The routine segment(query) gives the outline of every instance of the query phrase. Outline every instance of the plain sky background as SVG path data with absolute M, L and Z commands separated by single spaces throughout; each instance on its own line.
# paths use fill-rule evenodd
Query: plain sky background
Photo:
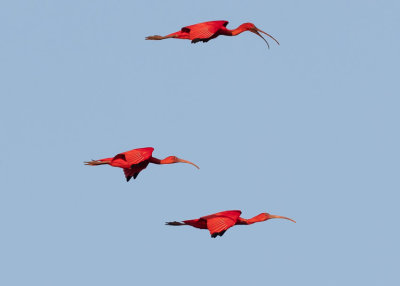
M 0 178 L 0 285 L 244 285 L 400 285 L 399 271 L 400 138 L 399 127 L 400 1 L 150 1 L 13 1 L 0 3 L 0 117 L 1 135 Z M 210 20 L 228 20 L 230 29 L 248 21 L 277 38 L 281 46 L 270 40 L 271 49 L 253 33 L 244 33 L 236 37 L 220 37 L 207 43 L 192 44 L 184 40 L 144 41 L 148 35 L 173 33 L 184 26 Z M 233 227 L 221 238 L 211 239 L 208 231 L 185 227 L 166 227 L 163 222 L 188 219 L 230 209 L 242 209 L 245 219 L 264 212 L 292 217 L 298 224 L 283 220 L 274 220 L 249 226 Z M 86 167 L 82 161 L 113 156 L 120 152 L 147 146 L 155 147 L 153 155 L 160 158 L 173 155 L 195 162 L 201 169 L 184 164 L 162 166 L 150 165 L 136 180 L 126 183 L 121 169 L 106 166 Z

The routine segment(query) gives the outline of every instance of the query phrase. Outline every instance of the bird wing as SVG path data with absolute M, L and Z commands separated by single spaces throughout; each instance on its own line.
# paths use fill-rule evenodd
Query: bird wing
M 203 218 L 207 220 L 207 227 L 212 237 L 215 237 L 219 235 L 222 236 L 225 232 L 226 230 L 235 225 L 235 224 L 241 213 L 241 211 L 225 211 L 216 214 L 205 217 Z
M 129 182 L 129 180 L 133 177 L 135 180 L 138 175 L 140 171 L 138 173 L 136 169 L 131 169 L 125 168 L 123 169 L 127 182 Z
M 112 160 L 121 159 L 127 162 L 132 165 L 148 160 L 152 155 L 153 150 L 155 149 L 151 147 L 146 147 L 148 148 L 143 148 L 135 149 L 125 152 L 116 155 Z
M 227 21 L 208 21 L 210 22 L 206 22 L 188 26 L 182 28 L 181 31 L 189 34 L 190 39 L 206 39 L 212 37 L 220 28 L 224 26 L 226 27 L 229 22 Z

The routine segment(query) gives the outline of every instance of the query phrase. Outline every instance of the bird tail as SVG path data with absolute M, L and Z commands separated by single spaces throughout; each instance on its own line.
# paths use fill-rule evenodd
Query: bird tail
M 186 223 L 180 223 L 182 222 L 173 221 L 175 222 L 166 222 L 165 225 L 176 226 L 186 225 L 184 224 Z
M 107 161 L 104 160 L 103 162 L 103 159 L 99 159 L 101 160 L 94 160 L 86 162 L 84 162 L 85 165 L 94 166 L 108 164 L 111 162 L 107 160 Z

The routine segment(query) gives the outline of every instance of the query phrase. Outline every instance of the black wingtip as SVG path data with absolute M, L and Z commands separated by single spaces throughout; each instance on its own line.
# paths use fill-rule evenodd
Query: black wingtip
M 222 237 L 226 231 L 225 229 L 224 231 L 218 232 L 211 234 L 212 239 L 213 238 L 217 238 L 215 237 L 220 236 Z
M 132 177 L 133 176 L 128 176 L 127 178 L 126 176 L 126 181 L 129 182 Z

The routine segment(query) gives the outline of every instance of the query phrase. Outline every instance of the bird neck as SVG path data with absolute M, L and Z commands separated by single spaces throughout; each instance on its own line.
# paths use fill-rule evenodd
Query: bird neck
M 149 160 L 150 163 L 157 164 L 161 164 L 161 160 L 157 158 L 153 157 L 150 157 Z
M 238 225 L 248 225 L 258 222 L 260 222 L 260 220 L 257 216 L 249 219 L 246 219 L 239 217 L 236 223 Z
M 248 225 L 259 222 L 265 221 L 267 219 L 265 215 L 266 214 L 260 214 L 252 218 L 248 219 L 239 218 L 237 224 L 243 224 Z
M 248 225 L 249 223 L 248 224 L 248 219 L 246 219 L 239 217 L 236 222 L 235 224 L 238 225 Z
M 168 157 L 167 157 L 163 159 L 159 159 L 154 157 L 150 157 L 149 161 L 150 163 L 159 164 L 171 164 L 176 163 L 175 157 L 174 156 L 170 156 Z
M 242 25 L 241 25 L 235 29 L 231 30 L 228 30 L 227 28 L 227 32 L 228 32 L 230 36 L 234 36 L 238 35 L 247 30 L 247 28 L 246 28 Z

